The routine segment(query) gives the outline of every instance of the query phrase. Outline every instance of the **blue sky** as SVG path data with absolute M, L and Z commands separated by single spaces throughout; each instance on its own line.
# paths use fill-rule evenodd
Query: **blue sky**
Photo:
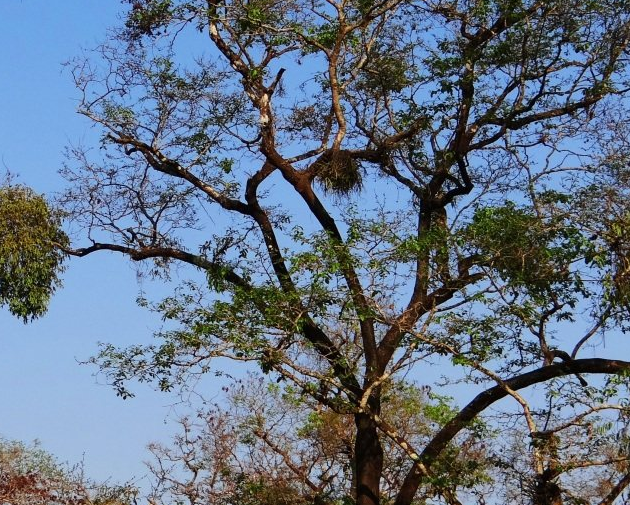
M 140 289 L 134 270 L 123 258 L 110 255 L 101 256 L 71 261 L 64 277 L 64 288 L 55 296 L 47 316 L 27 326 L 12 318 L 6 310 L 0 310 L 0 436 L 27 441 L 39 438 L 44 448 L 63 460 L 74 463 L 84 459 L 88 475 L 98 479 L 126 480 L 146 474 L 142 460 L 147 459 L 146 444 L 155 440 L 164 440 L 171 427 L 164 420 L 177 412 L 172 406 L 175 398 L 139 387 L 137 399 L 123 401 L 94 375 L 95 368 L 77 364 L 97 351 L 97 341 L 125 344 L 148 341 L 161 321 L 135 305 L 134 301 Z M 107 27 L 115 25 L 124 7 L 119 1 L 89 0 L 65 0 L 58 2 L 39 0 L 3 0 L 0 4 L 0 165 L 0 173 L 5 168 L 19 176 L 18 180 L 42 193 L 51 193 L 63 187 L 63 181 L 57 172 L 63 162 L 63 148 L 70 143 L 90 142 L 97 134 L 84 118 L 75 113 L 78 95 L 62 63 L 77 55 L 82 47 L 91 48 L 105 38 Z

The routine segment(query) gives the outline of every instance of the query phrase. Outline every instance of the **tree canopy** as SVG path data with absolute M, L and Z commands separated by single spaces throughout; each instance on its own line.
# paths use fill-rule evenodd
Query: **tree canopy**
M 183 279 L 173 295 L 161 301 L 140 299 L 170 322 L 153 346 L 103 347 L 95 360 L 122 396 L 130 396 L 130 379 L 152 381 L 165 390 L 194 383 L 194 376 L 222 368 L 225 359 L 253 363 L 313 413 L 340 416 L 352 445 L 345 476 L 341 494 L 314 482 L 318 466 L 296 466 L 275 451 L 286 471 L 308 487 L 322 503 L 392 504 L 483 502 L 609 504 L 621 498 L 630 480 L 628 440 L 628 361 L 606 358 L 598 344 L 604 334 L 619 339 L 629 324 L 629 144 L 627 110 L 630 7 L 626 1 L 408 0 L 130 0 L 124 23 L 103 45 L 75 60 L 71 72 L 83 99 L 78 111 L 102 130 L 100 149 L 74 147 L 62 172 L 69 187 L 55 202 L 84 234 L 83 243 L 54 242 L 56 254 L 83 256 L 114 250 L 147 267 L 145 274 Z M 408 420 L 434 410 L 422 433 L 408 432 L 399 417 L 405 407 L 390 398 L 392 389 L 410 387 L 424 407 L 408 413 Z M 469 396 L 460 410 L 438 399 L 455 382 L 466 382 Z M 467 446 L 481 459 L 481 468 L 466 468 Z M 393 454 L 400 474 L 390 476 Z M 189 276 L 175 265 L 191 266 Z

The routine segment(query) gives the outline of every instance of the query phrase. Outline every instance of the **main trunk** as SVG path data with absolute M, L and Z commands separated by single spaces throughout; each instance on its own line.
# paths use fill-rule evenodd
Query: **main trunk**
M 354 416 L 357 429 L 355 448 L 356 482 L 356 501 L 357 505 L 378 505 L 380 498 L 380 481 L 382 473 L 383 463 L 383 452 L 376 425 L 366 414 L 358 414 Z

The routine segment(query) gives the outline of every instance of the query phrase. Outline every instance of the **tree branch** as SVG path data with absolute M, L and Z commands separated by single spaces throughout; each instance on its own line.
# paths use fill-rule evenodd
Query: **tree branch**
M 620 496 L 623 491 L 630 485 L 630 471 L 622 477 L 608 494 L 608 495 L 601 500 L 598 505 L 612 505 L 616 498 Z
M 128 156 L 135 152 L 140 152 L 148 163 L 157 171 L 162 173 L 188 181 L 195 187 L 201 190 L 209 197 L 227 210 L 233 210 L 245 215 L 250 215 L 250 210 L 246 204 L 238 200 L 226 196 L 201 180 L 188 170 L 181 166 L 176 161 L 169 158 L 157 149 L 147 144 L 129 136 L 121 134 L 115 136 L 110 134 L 108 137 L 114 143 L 124 146 L 133 146 L 125 151 Z
M 77 257 L 83 257 L 98 251 L 107 251 L 118 252 L 127 255 L 134 261 L 139 261 L 158 258 L 167 259 L 175 259 L 210 272 L 220 272 L 224 279 L 231 284 L 242 288 L 251 289 L 252 287 L 247 281 L 225 265 L 210 261 L 202 256 L 197 255 L 178 249 L 166 247 L 142 247 L 138 249 L 109 243 L 95 243 L 88 247 L 75 249 L 63 247 L 59 248 L 67 254 Z
M 464 428 L 478 415 L 491 405 L 509 394 L 505 387 L 497 385 L 479 394 L 436 434 L 420 455 L 420 460 L 414 464 L 408 473 L 399 492 L 394 505 L 411 505 L 423 476 L 444 449 L 455 437 Z M 516 391 L 558 377 L 579 373 L 612 374 L 620 374 L 630 372 L 630 362 L 597 358 L 591 358 L 559 363 L 544 367 L 525 373 L 504 381 L 505 385 L 510 389 Z

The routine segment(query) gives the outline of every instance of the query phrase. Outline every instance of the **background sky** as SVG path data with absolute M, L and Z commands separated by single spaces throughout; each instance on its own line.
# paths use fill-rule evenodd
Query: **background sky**
M 177 414 L 176 399 L 147 388 L 136 388 L 137 398 L 123 401 L 95 375 L 95 368 L 77 363 L 96 353 L 98 340 L 122 345 L 148 341 L 160 322 L 157 317 L 137 307 L 134 302 L 141 288 L 131 264 L 119 256 L 101 254 L 96 257 L 71 260 L 64 276 L 64 288 L 54 297 L 48 314 L 41 320 L 25 325 L 0 308 L 0 437 L 25 441 L 39 440 L 44 448 L 62 460 L 74 463 L 84 460 L 88 475 L 96 479 L 122 481 L 132 478 L 141 479 L 146 472 L 142 462 L 147 457 L 146 444 L 155 440 L 165 440 L 172 429 L 164 420 Z M 75 113 L 79 95 L 62 63 L 79 54 L 81 48 L 92 48 L 105 38 L 107 28 L 115 25 L 126 6 L 115 0 L 0 0 L 0 174 L 7 169 L 18 176 L 17 182 L 32 186 L 37 192 L 50 194 L 63 187 L 64 182 L 57 172 L 63 162 L 63 147 L 71 143 L 93 144 L 97 133 L 82 116 Z

